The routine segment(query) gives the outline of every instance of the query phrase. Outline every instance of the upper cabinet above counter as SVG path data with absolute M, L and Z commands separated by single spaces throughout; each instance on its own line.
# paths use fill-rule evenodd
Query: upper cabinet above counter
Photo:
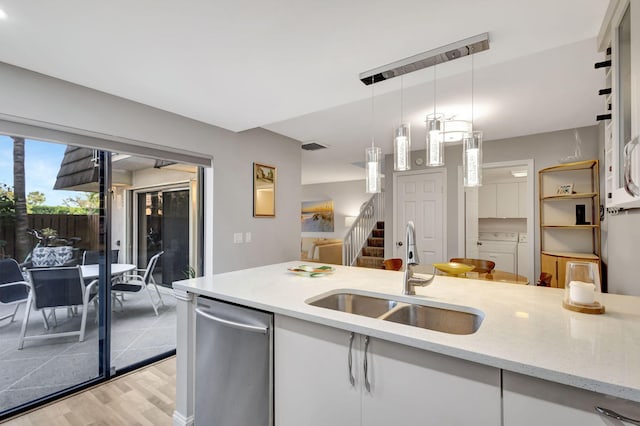
M 520 182 L 485 183 L 479 188 L 478 197 L 478 218 L 527 218 L 526 205 L 527 207 L 526 199 L 527 191 L 525 180 Z
M 640 50 L 640 0 L 611 0 L 598 38 L 599 50 L 606 55 L 602 61 L 611 60 L 610 66 L 603 66 L 605 77 L 601 93 L 604 97 L 603 102 L 603 114 L 611 113 L 611 118 L 605 120 L 605 190 L 604 197 L 607 208 L 625 208 L 640 207 Z

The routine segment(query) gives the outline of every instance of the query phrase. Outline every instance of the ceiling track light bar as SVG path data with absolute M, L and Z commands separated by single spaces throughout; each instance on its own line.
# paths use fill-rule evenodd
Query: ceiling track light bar
M 485 33 L 461 40 L 441 47 L 406 58 L 359 74 L 359 78 L 365 85 L 369 85 L 403 75 L 412 72 L 483 51 L 489 49 L 489 33 Z

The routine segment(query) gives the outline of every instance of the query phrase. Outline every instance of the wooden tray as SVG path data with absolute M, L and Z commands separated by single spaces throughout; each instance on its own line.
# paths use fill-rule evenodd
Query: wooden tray
M 562 306 L 566 309 L 577 312 L 591 314 L 603 314 L 605 311 L 605 307 L 598 302 L 594 302 L 593 304 L 575 304 L 569 303 L 564 300 L 563 299 Z

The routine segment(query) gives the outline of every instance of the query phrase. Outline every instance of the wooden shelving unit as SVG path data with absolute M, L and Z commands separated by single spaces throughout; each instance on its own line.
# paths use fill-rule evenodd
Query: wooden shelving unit
M 597 160 L 588 160 L 549 167 L 539 171 L 539 187 L 541 271 L 552 274 L 552 287 L 564 288 L 565 282 L 566 263 L 572 261 L 596 262 L 600 268 L 600 246 L 601 242 L 600 225 L 599 165 Z M 584 205 L 585 217 L 584 223 L 576 223 L 577 218 L 576 209 L 577 205 Z M 559 186 L 573 184 L 573 191 L 569 194 L 557 194 Z

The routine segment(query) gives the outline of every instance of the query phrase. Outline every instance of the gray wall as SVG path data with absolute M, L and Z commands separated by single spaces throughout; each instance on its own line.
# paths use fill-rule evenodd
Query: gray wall
M 215 273 L 294 259 L 299 256 L 300 227 L 299 223 L 301 164 L 299 142 L 262 129 L 256 129 L 240 133 L 235 133 L 184 117 L 6 64 L 0 63 L 0 113 L 16 120 L 36 121 L 47 127 L 62 126 L 67 131 L 94 135 L 105 138 L 120 137 L 135 141 L 141 145 L 154 145 L 164 149 L 179 151 L 185 150 L 214 157 L 213 166 L 213 188 L 205 188 L 207 197 L 214 197 L 207 212 L 209 219 L 205 234 L 205 264 L 210 264 Z M 252 218 L 252 165 L 254 161 L 276 166 L 278 175 L 276 199 L 276 218 Z M 248 244 L 233 244 L 233 232 L 252 232 L 252 242 Z
M 303 185 L 301 193 L 301 201 L 308 201 L 333 200 L 334 204 L 334 217 L 335 227 L 333 233 L 301 232 L 302 237 L 338 238 L 343 239 L 348 229 L 344 224 L 344 220 L 345 216 L 357 216 L 360 211 L 360 206 L 371 198 L 371 194 L 365 194 L 365 180 L 352 181 L 318 184 Z
M 575 153 L 576 139 L 573 129 L 492 141 L 483 141 L 483 162 L 488 163 L 534 159 L 535 179 L 535 193 L 537 199 L 537 170 L 559 163 L 559 159 Z M 447 171 L 447 258 L 458 257 L 458 167 L 462 165 L 462 145 L 454 145 L 445 148 L 445 167 Z M 596 125 L 577 129 L 581 144 L 583 159 L 593 159 L 598 158 L 598 151 L 599 129 Z M 393 187 L 390 177 L 385 186 L 385 217 L 386 227 L 391 229 L 393 222 Z M 393 159 L 391 154 L 385 158 L 385 176 L 389 177 L 393 176 Z M 539 232 L 539 204 L 536 198 L 534 207 L 535 213 L 535 222 L 534 227 L 535 233 Z M 385 257 L 394 252 L 392 238 L 386 238 L 385 243 Z M 412 159 L 420 157 L 425 159 L 425 150 L 412 151 Z M 535 276 L 540 275 L 539 255 L 535 255 L 536 260 Z M 535 247 L 535 253 L 539 253 L 539 235 L 534 235 Z M 412 164 L 412 171 L 426 168 Z M 530 242 L 533 236 L 529 236 Z

